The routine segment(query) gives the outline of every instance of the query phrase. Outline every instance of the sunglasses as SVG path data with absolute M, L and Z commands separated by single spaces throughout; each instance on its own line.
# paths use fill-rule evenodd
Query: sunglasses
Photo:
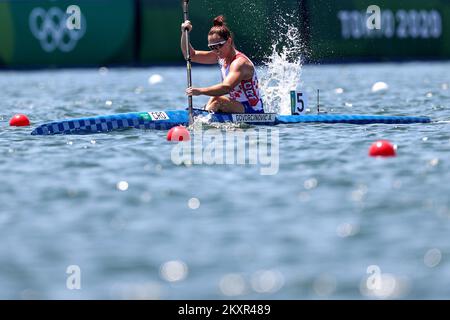
M 224 46 L 224 45 L 227 41 L 228 40 L 224 40 L 216 43 L 210 44 L 208 44 L 208 48 L 213 51 L 214 50 L 218 50 Z

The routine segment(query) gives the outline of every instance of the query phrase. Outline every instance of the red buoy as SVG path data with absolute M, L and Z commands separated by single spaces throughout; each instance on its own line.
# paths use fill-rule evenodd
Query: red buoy
M 396 156 L 396 146 L 392 145 L 390 141 L 384 140 L 381 140 L 374 142 L 371 146 L 369 150 L 369 155 L 373 157 L 381 156 L 382 157 L 392 157 Z
M 177 142 L 182 141 L 189 141 L 190 139 L 190 134 L 186 127 L 182 126 L 177 126 L 172 128 L 168 131 L 167 138 L 168 141 L 173 141 Z
M 30 122 L 27 116 L 23 114 L 17 114 L 11 118 L 9 122 L 9 125 L 12 126 L 29 126 L 30 124 Z

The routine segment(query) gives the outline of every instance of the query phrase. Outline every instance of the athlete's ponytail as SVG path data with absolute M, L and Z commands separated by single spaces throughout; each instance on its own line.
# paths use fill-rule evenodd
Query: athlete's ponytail
M 209 35 L 217 34 L 218 35 L 225 40 L 227 40 L 232 37 L 231 31 L 228 27 L 227 23 L 225 21 L 225 17 L 222 15 L 216 17 L 213 21 L 213 25 L 208 34 Z
M 213 26 L 220 26 L 218 27 L 226 25 L 225 18 L 223 15 L 221 15 L 214 18 L 213 22 Z

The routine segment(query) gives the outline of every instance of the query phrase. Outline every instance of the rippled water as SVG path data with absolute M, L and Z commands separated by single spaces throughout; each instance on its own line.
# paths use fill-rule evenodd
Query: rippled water
M 165 141 L 166 132 L 133 130 L 108 134 L 77 136 L 30 136 L 31 128 L 10 128 L 7 121 L 14 113 L 27 113 L 34 124 L 61 118 L 135 111 L 178 109 L 186 106 L 184 67 L 167 68 L 6 72 L 0 73 L 1 98 L 0 157 L 1 182 L 0 187 L 0 298 L 83 299 L 157 298 L 162 299 L 283 299 L 450 298 L 450 288 L 444 284 L 450 281 L 449 255 L 450 209 L 450 127 L 448 123 L 366 126 L 313 124 L 278 127 L 280 139 L 280 165 L 278 175 L 261 176 L 257 165 L 207 165 L 175 166 L 170 156 L 173 145 Z M 396 115 L 425 115 L 437 120 L 450 120 L 449 63 L 392 64 L 305 66 L 302 71 L 303 88 L 311 94 L 311 112 L 315 111 L 315 89 L 321 89 L 321 105 L 330 113 L 350 113 Z M 367 156 L 369 145 L 382 137 L 398 145 L 398 157 L 389 159 L 374 159 Z M 195 68 L 193 76 L 196 87 L 216 83 L 220 76 L 217 68 Z M 67 268 L 74 265 L 81 269 L 81 290 L 67 290 Z M 390 86 L 386 92 L 371 93 L 371 86 L 378 81 L 384 81 Z M 149 84 L 148 78 L 157 73 L 163 81 Z M 199 107 L 206 102 L 206 98 L 194 98 Z

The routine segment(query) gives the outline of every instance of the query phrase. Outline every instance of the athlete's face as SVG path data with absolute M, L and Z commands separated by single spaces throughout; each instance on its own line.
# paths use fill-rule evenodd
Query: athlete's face
M 225 40 L 218 35 L 217 34 L 213 34 L 208 36 L 208 46 L 212 52 L 213 51 L 220 58 L 224 58 L 228 52 L 230 48 L 231 39 Z

